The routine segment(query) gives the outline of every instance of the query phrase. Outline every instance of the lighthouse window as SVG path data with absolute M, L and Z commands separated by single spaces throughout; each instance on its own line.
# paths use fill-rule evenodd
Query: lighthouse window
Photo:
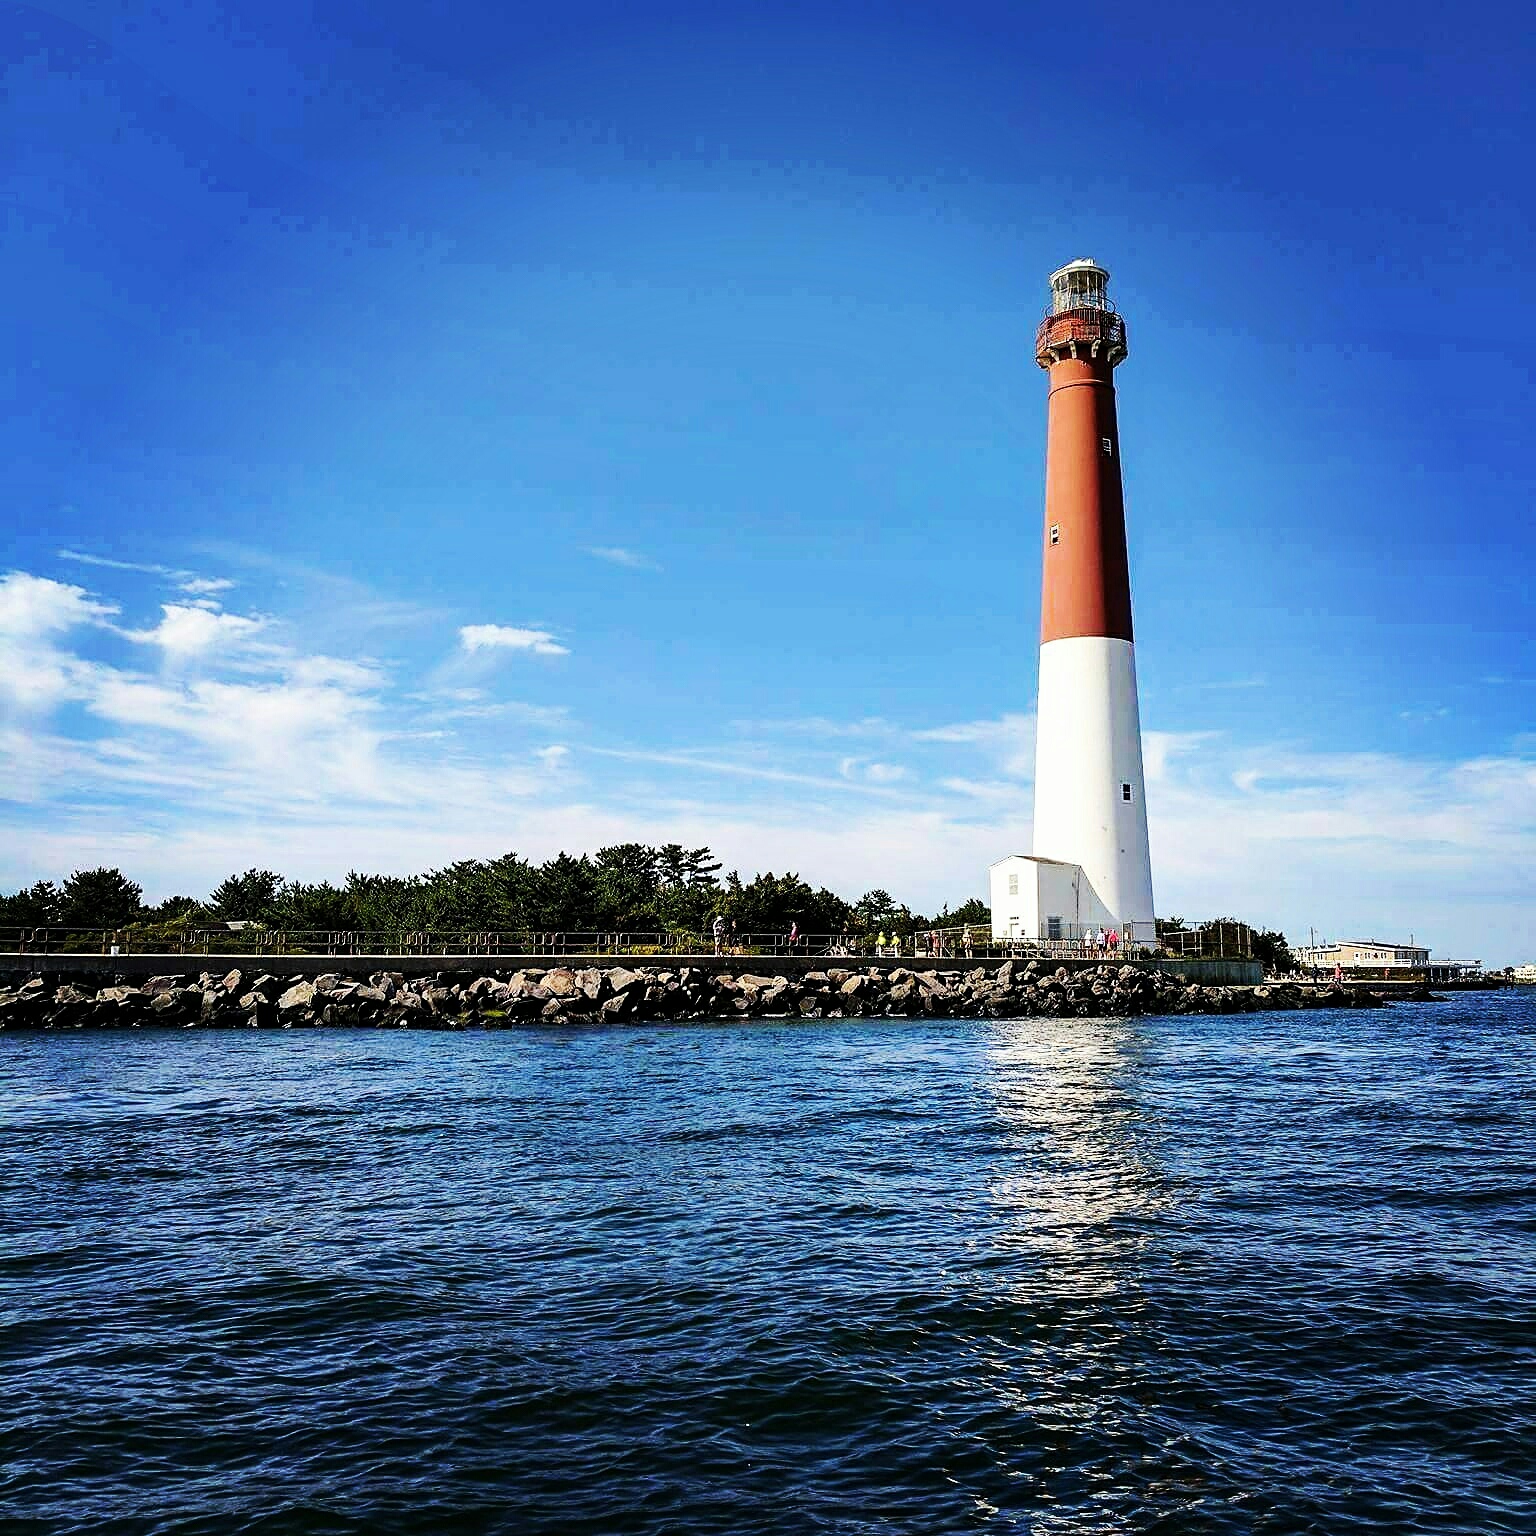
M 1122 782 L 1121 787 L 1122 799 L 1124 803 L 1132 803 L 1132 785 L 1128 782 Z
M 1054 546 L 1059 544 L 1060 540 L 1060 530 L 1059 525 L 1051 525 L 1049 531 L 1049 543 Z
M 1101 438 L 1102 451 L 1106 457 L 1113 457 L 1113 445 L 1112 440 L 1108 437 Z
M 1019 878 L 1017 873 L 1010 873 L 1008 876 L 1008 894 L 1016 897 L 1019 893 Z

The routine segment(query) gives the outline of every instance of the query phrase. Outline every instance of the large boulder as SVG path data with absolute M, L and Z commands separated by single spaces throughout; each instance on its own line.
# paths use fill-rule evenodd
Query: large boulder
M 589 1002 L 598 1003 L 609 995 L 607 972 L 594 968 L 586 968 L 576 973 L 577 988 Z
M 307 981 L 302 981 L 287 988 L 277 999 L 277 1009 L 280 1016 L 286 1017 L 307 1009 L 313 1004 L 317 990 L 316 985 Z

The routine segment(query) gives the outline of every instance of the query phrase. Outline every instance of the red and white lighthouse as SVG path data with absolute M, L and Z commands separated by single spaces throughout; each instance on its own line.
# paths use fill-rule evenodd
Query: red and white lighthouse
M 1015 855 L 992 867 L 994 928 L 1023 936 L 1050 937 L 1107 925 L 1150 939 L 1154 917 L 1114 376 L 1127 351 L 1125 324 L 1107 297 L 1108 272 L 1083 258 L 1051 274 L 1051 306 L 1037 333 L 1036 360 L 1049 377 L 1033 856 Z

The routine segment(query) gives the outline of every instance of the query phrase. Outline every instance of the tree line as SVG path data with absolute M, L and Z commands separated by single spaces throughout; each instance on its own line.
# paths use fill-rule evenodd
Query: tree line
M 57 884 L 46 879 L 11 895 L 0 895 L 0 927 L 135 929 L 209 926 L 243 921 L 274 929 L 375 930 L 409 932 L 431 929 L 505 931 L 705 932 L 718 914 L 742 933 L 786 933 L 793 923 L 803 933 L 889 933 L 905 935 L 931 927 L 990 923 L 988 905 L 973 899 L 929 917 L 913 911 L 883 890 L 872 890 L 851 902 L 792 873 L 759 873 L 749 880 L 723 867 L 708 848 L 622 843 L 575 857 L 563 852 L 540 864 L 510 853 L 489 860 L 464 860 L 413 877 L 350 872 L 341 883 L 296 881 L 268 869 L 250 869 L 222 880 L 206 897 L 174 896 L 147 906 L 141 886 L 117 868 L 79 869 Z

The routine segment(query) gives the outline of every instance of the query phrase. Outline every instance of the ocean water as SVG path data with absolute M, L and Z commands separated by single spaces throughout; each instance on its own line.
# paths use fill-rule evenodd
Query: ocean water
M 1359 1013 L 1004 1022 L 853 1021 L 494 1033 L 149 1033 L 0 1037 L 0 1530 L 9 1533 L 465 1532 L 749 1533 L 1536 1532 L 1536 997 L 1527 991 Z

